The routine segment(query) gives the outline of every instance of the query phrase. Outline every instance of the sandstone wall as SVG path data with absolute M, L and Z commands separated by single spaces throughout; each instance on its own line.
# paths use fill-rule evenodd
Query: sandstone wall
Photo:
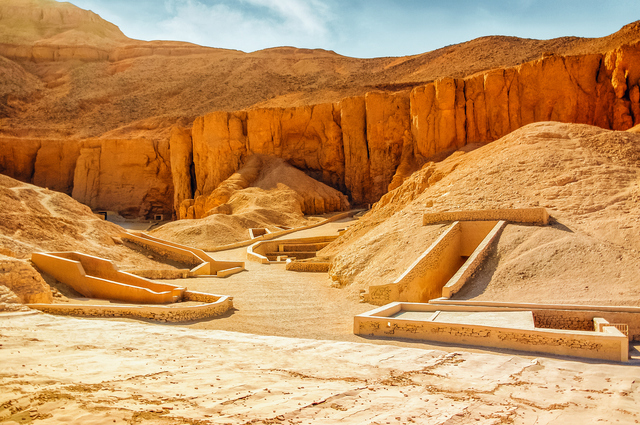
M 253 153 L 280 157 L 317 180 L 339 190 L 351 194 L 355 204 L 374 202 L 386 192 L 400 162 L 404 144 L 411 141 L 408 92 L 390 94 L 381 93 L 370 93 L 363 97 L 348 98 L 337 104 L 323 104 L 291 108 L 258 109 L 233 113 L 215 112 L 195 120 L 193 128 L 193 153 L 197 183 L 196 196 L 211 194 L 218 185 L 238 170 L 246 156 Z
M 173 185 L 170 161 L 169 141 L 158 142 L 145 139 L 124 140 L 120 139 L 106 140 L 97 139 L 84 141 L 76 164 L 72 197 L 94 209 L 114 210 L 126 217 L 148 217 L 155 213 L 171 214 L 173 207 Z
M 549 56 L 513 68 L 493 70 L 462 79 L 444 78 L 406 92 L 371 92 L 362 97 L 345 98 L 339 103 L 290 108 L 260 109 L 230 113 L 216 112 L 197 119 L 193 129 L 194 159 L 198 184 L 196 195 L 206 195 L 238 169 L 245 154 L 256 153 L 278 156 L 317 179 L 350 195 L 353 205 L 375 202 L 389 190 L 399 186 L 404 179 L 434 155 L 472 143 L 491 142 L 527 124 L 542 121 L 555 121 L 589 124 L 616 130 L 625 130 L 640 122 L 640 47 L 626 46 L 604 55 L 598 54 L 571 57 Z
M 32 139 L 0 138 L 0 172 L 18 179 L 65 192 L 93 208 L 113 210 L 133 216 L 175 212 L 178 217 L 181 204 L 186 210 L 196 202 L 186 205 L 184 200 L 205 199 L 224 181 L 239 170 L 247 157 L 253 153 L 280 157 L 312 177 L 350 196 L 354 205 L 376 202 L 389 190 L 400 185 L 404 179 L 434 155 L 472 143 L 491 142 L 529 123 L 548 120 L 596 125 L 606 129 L 625 130 L 640 123 L 640 46 L 624 46 L 609 53 L 567 57 L 549 56 L 508 69 L 496 69 L 462 79 L 444 78 L 406 92 L 371 92 L 364 96 L 345 98 L 341 102 L 289 108 L 274 108 L 232 112 L 215 112 L 196 118 L 191 131 L 174 129 L 170 141 L 158 142 L 143 140 L 44 141 Z
M 31 182 L 34 174 L 37 153 L 41 146 L 42 141 L 37 139 L 25 139 L 0 137 L 0 173 L 4 174 L 21 181 L 27 182 Z
M 174 190 L 174 211 L 178 214 L 182 202 L 186 199 L 190 199 L 193 197 L 192 178 L 191 173 L 193 161 L 193 148 L 191 132 L 187 129 L 176 126 L 172 128 L 169 144 L 170 150 L 171 173 Z
M 543 121 L 554 121 L 589 124 L 615 130 L 627 130 L 640 120 L 640 91 L 638 87 L 640 68 L 640 50 L 628 46 L 604 55 L 599 54 L 568 57 L 552 56 L 526 63 L 514 68 L 494 70 L 463 79 L 444 79 L 413 90 L 411 94 L 411 108 L 412 132 L 415 145 L 414 152 L 418 158 L 427 158 L 439 152 L 471 143 L 493 141 L 527 124 Z

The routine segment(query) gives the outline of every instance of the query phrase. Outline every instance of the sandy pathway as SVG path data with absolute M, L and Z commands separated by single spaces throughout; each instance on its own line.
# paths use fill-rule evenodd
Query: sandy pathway
M 354 298 L 347 298 L 345 291 L 331 287 L 331 281 L 327 273 L 303 273 L 286 271 L 284 264 L 276 264 L 266 265 L 246 260 L 246 247 L 231 250 L 211 253 L 212 258 L 221 260 L 246 261 L 246 271 L 223 279 L 213 278 L 203 278 L 166 281 L 179 285 L 185 285 L 192 290 L 233 296 L 235 311 L 223 318 L 192 323 L 185 325 L 193 328 L 206 329 L 218 329 L 256 334 L 334 340 L 360 341 L 363 339 L 353 335 L 353 316 L 375 308 L 375 306 L 361 303 Z M 283 239 L 337 234 L 337 230 L 343 228 L 355 220 L 345 219 L 318 227 L 286 235 Z

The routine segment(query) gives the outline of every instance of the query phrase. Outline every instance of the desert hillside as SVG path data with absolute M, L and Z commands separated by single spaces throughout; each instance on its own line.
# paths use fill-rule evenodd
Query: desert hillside
M 322 423 L 550 424 L 640 421 L 638 320 L 640 303 L 640 21 L 626 25 L 613 35 L 595 39 L 572 37 L 542 40 L 489 36 L 413 56 L 357 59 L 330 51 L 284 47 L 247 52 L 177 42 L 135 40 L 93 12 L 53 0 L 0 0 L 0 415 L 0 422 L 97 424 Z M 401 301 L 406 292 L 386 288 L 415 263 L 407 275 L 422 286 L 436 286 L 427 273 L 446 275 L 441 263 L 417 260 L 447 229 L 450 223 L 422 224 L 425 212 L 543 207 L 551 216 L 548 225 L 504 224 L 478 266 L 448 306 L 391 306 L 375 311 L 372 287 L 387 289 L 388 301 Z M 33 252 L 75 251 L 112 260 L 121 269 L 190 289 L 165 307 L 86 298 L 37 269 L 29 259 Z M 97 212 L 125 217 L 128 226 L 148 229 L 153 236 L 207 250 L 224 271 L 205 263 L 189 274 L 180 250 L 157 244 L 143 248 L 122 237 L 123 227 L 101 219 Z M 286 232 L 261 238 L 275 240 L 267 255 L 278 262 L 248 261 L 247 248 L 251 227 Z M 460 301 L 557 304 L 534 307 L 556 314 L 549 324 L 522 308 L 462 307 Z M 437 254 L 465 264 L 469 242 L 459 228 Z M 212 299 L 225 300 L 224 315 L 203 318 L 202 314 L 221 314 Z M 155 323 L 159 310 L 180 323 Z M 48 307 L 54 316 L 29 309 Z M 369 310 L 370 326 L 359 322 Z M 139 322 L 124 317 L 154 317 Z
M 6 76 L 0 84 L 1 136 L 49 138 L 78 138 L 97 137 L 109 132 L 129 138 L 144 135 L 165 134 L 169 127 L 180 118 L 189 124 L 196 116 L 219 110 L 231 111 L 255 107 L 286 107 L 333 102 L 374 90 L 395 91 L 427 83 L 443 77 L 460 78 L 491 69 L 515 66 L 548 55 L 577 55 L 603 53 L 640 39 L 637 23 L 627 26 L 617 33 L 600 39 L 563 38 L 543 41 L 510 37 L 486 37 L 415 56 L 394 58 L 360 59 L 345 57 L 330 51 L 300 49 L 285 47 L 247 53 L 238 51 L 202 47 L 186 43 L 157 41 L 147 42 L 129 39 L 114 25 L 94 14 L 71 5 L 50 0 L 6 0 L 0 6 L 0 55 L 5 58 L 0 65 Z
M 139 269 L 170 269 L 174 267 L 151 259 L 144 254 L 123 244 L 119 237 L 124 229 L 117 225 L 103 220 L 92 213 L 90 209 L 64 194 L 17 181 L 0 174 L 0 201 L 4 207 L 0 210 L 0 253 L 4 260 L 25 260 L 30 258 L 32 252 L 80 251 L 84 253 L 114 260 L 124 269 L 132 270 Z
M 553 219 L 551 225 L 541 227 L 510 224 L 503 231 L 491 258 L 458 297 L 478 300 L 560 303 L 570 299 L 572 303 L 614 305 L 640 305 L 639 294 L 640 244 L 636 236 L 640 231 L 640 139 L 637 133 L 607 131 L 590 126 L 547 122 L 529 125 L 485 146 L 457 151 L 443 161 L 427 163 L 400 186 L 383 197 L 379 203 L 343 236 L 319 253 L 334 259 L 331 274 L 337 285 L 345 287 L 355 296 L 371 284 L 392 283 L 445 230 L 446 224 L 422 226 L 422 214 L 432 212 L 479 209 L 545 207 Z
M 156 216 L 196 219 L 163 229 L 179 240 L 183 226 L 189 235 L 216 233 L 203 228 L 226 228 L 234 241 L 250 226 L 287 226 L 305 221 L 301 214 L 318 214 L 345 209 L 350 205 L 370 205 L 381 199 L 383 206 L 398 187 L 414 184 L 431 167 L 444 170 L 459 153 L 436 165 L 428 165 L 458 150 L 466 150 L 500 139 L 532 123 L 548 121 L 589 124 L 606 129 L 626 130 L 640 123 L 640 24 L 633 22 L 611 36 L 595 39 L 568 37 L 544 41 L 506 37 L 485 37 L 412 57 L 353 59 L 328 51 L 284 47 L 249 53 L 168 41 L 146 42 L 130 39 L 117 28 L 94 13 L 51 0 L 10 0 L 0 4 L 0 67 L 5 77 L 0 82 L 0 172 L 16 179 L 67 194 L 94 210 L 113 210 L 127 217 L 148 218 Z M 269 178 L 250 172 L 252 158 L 260 156 L 280 158 L 283 163 Z M 613 225 L 601 220 L 593 231 L 609 232 Z M 261 212 L 267 204 L 285 216 Z M 606 199 L 593 195 L 594 202 L 606 203 Z M 478 195 L 490 199 L 482 186 Z

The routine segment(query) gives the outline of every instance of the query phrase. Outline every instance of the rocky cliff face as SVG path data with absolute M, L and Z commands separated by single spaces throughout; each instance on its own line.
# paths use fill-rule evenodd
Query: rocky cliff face
M 82 143 L 74 174 L 73 198 L 94 209 L 113 210 L 126 217 L 137 217 L 150 218 L 153 214 L 170 213 L 173 208 L 173 186 L 171 172 L 169 142 L 156 142 L 143 139 L 133 140 L 115 140 L 88 140 Z
M 115 210 L 125 215 L 146 217 L 158 213 L 180 216 L 180 207 L 185 200 L 203 198 L 196 217 L 205 215 L 205 201 L 221 183 L 237 172 L 251 154 L 280 157 L 317 180 L 345 193 L 355 205 L 375 202 L 436 154 L 459 148 L 467 144 L 491 142 L 529 123 L 551 121 L 591 124 L 607 129 L 625 130 L 640 122 L 640 46 L 622 46 L 608 53 L 579 56 L 550 56 L 512 68 L 494 70 L 462 79 L 445 78 L 401 93 L 375 92 L 344 99 L 340 102 L 290 108 L 266 108 L 232 112 L 214 112 L 196 119 L 191 130 L 175 127 L 169 141 L 109 139 L 93 139 L 82 142 L 74 141 L 2 138 L 0 142 L 0 171 L 13 177 L 64 192 L 95 209 Z
M 193 151 L 197 182 L 196 195 L 208 195 L 224 180 L 237 171 L 244 157 L 253 153 L 279 156 L 323 182 L 348 194 L 354 204 L 374 203 L 389 190 L 399 186 L 407 176 L 434 155 L 473 143 L 489 143 L 527 124 L 544 121 L 591 124 L 607 129 L 625 130 L 640 122 L 640 48 L 636 45 L 622 47 L 609 53 L 578 56 L 549 56 L 511 68 L 494 70 L 462 79 L 445 78 L 413 89 L 409 92 L 371 92 L 362 97 L 349 97 L 338 103 L 293 108 L 257 109 L 232 113 L 216 112 L 197 119 L 193 128 Z

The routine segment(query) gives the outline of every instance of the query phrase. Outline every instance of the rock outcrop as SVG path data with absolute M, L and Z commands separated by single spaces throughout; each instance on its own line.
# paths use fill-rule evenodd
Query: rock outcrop
M 157 142 L 144 139 L 130 140 L 103 140 L 98 139 L 84 141 L 76 164 L 72 197 L 95 210 L 113 210 L 126 217 L 141 217 L 152 218 L 152 214 L 171 213 L 173 206 L 173 186 L 170 161 L 169 142 Z
M 95 209 L 113 210 L 125 216 L 149 218 L 156 214 L 182 216 L 193 206 L 193 217 L 209 212 L 205 202 L 221 183 L 237 172 L 251 154 L 278 156 L 307 175 L 347 195 L 353 205 L 371 204 L 398 186 L 428 159 L 471 143 L 489 143 L 529 123 L 549 120 L 596 125 L 606 129 L 625 130 L 640 122 L 640 24 L 632 23 L 611 36 L 595 39 L 526 40 L 507 37 L 486 37 L 413 57 L 365 59 L 346 58 L 332 52 L 289 48 L 270 49 L 249 54 L 170 41 L 145 42 L 129 39 L 118 28 L 92 12 L 51 0 L 4 0 L 0 6 L 0 64 L 7 81 L 0 85 L 0 173 L 69 194 Z M 197 116 L 191 130 L 175 128 L 168 138 L 168 129 L 175 121 L 185 128 Z M 222 110 L 202 115 L 214 107 Z M 489 47 L 497 54 L 485 55 Z
M 206 206 L 205 201 L 221 183 L 237 172 L 251 154 L 280 157 L 309 176 L 347 194 L 355 205 L 377 202 L 388 190 L 398 187 L 408 175 L 433 156 L 472 143 L 491 142 L 529 123 L 549 120 L 596 125 L 606 129 L 625 130 L 640 122 L 640 46 L 622 46 L 608 53 L 577 56 L 548 56 L 511 68 L 494 70 L 462 79 L 446 78 L 402 92 L 372 92 L 365 95 L 346 98 L 339 102 L 289 108 L 266 108 L 232 112 L 215 112 L 196 118 L 191 131 L 175 128 L 169 141 L 140 139 L 133 140 L 91 139 L 86 141 L 0 138 L 0 171 L 18 179 L 72 194 L 74 198 L 96 209 L 114 210 L 125 216 L 148 217 L 153 214 L 172 214 L 184 216 L 192 205 L 195 217 L 201 217 L 215 206 Z
M 255 109 L 230 113 L 216 112 L 197 119 L 193 128 L 194 159 L 197 183 L 196 195 L 209 195 L 220 182 L 236 172 L 245 156 L 254 153 L 278 156 L 315 178 L 350 195 L 353 204 L 373 203 L 394 188 L 428 159 L 440 153 L 460 148 L 468 143 L 489 143 L 529 123 L 545 121 L 591 124 L 607 129 L 625 130 L 640 122 L 640 46 L 623 46 L 609 53 L 577 56 L 549 56 L 511 68 L 494 70 L 462 79 L 444 78 L 405 92 L 371 92 L 362 97 L 348 97 L 338 103 L 291 108 Z
M 189 130 L 178 126 L 173 126 L 171 133 L 169 145 L 170 152 L 171 172 L 173 184 L 174 196 L 174 210 L 179 217 L 180 206 L 185 199 L 191 199 L 193 195 L 192 180 L 193 148 L 190 128 Z

